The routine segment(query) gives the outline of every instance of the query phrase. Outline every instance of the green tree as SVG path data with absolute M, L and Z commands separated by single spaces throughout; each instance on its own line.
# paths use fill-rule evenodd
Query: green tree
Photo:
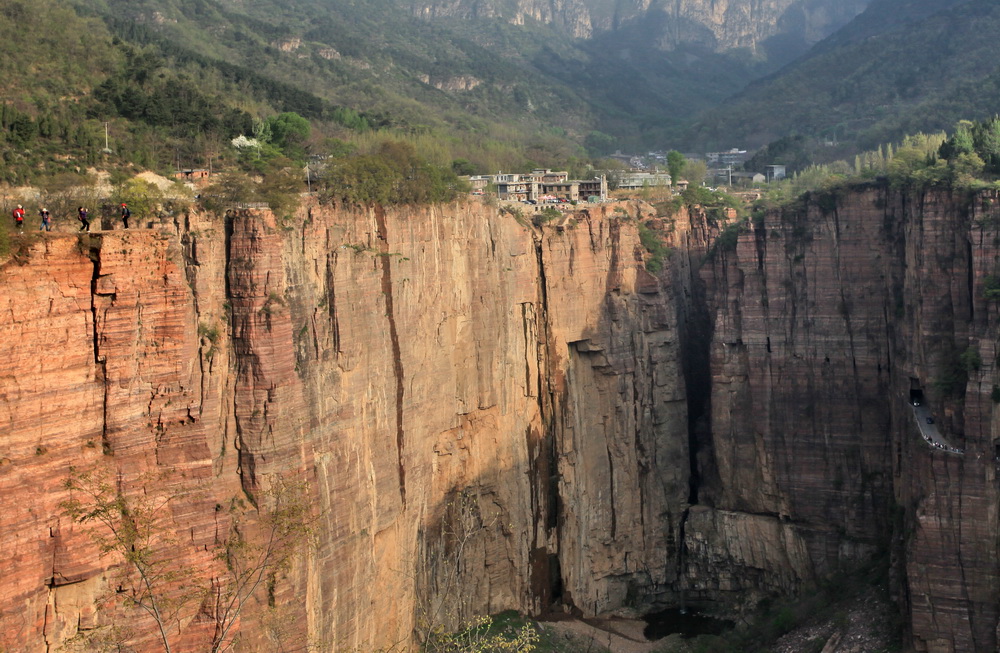
M 608 155 L 614 151 L 616 144 L 616 140 L 614 137 L 599 131 L 592 131 L 584 138 L 584 145 L 590 155 L 595 157 Z
M 381 157 L 369 155 L 362 155 L 345 159 L 331 164 L 321 178 L 320 185 L 320 198 L 327 200 L 337 200 L 353 204 L 368 204 L 372 203 L 387 204 L 392 194 L 392 179 L 395 173 Z
M 38 135 L 38 126 L 27 114 L 18 114 L 11 122 L 9 128 L 10 135 L 9 136 L 11 143 L 16 147 L 22 149 L 30 146 Z
M 264 178 L 258 189 L 258 194 L 262 199 L 277 216 L 284 218 L 290 217 L 298 207 L 300 194 L 303 190 L 304 183 L 302 171 L 297 166 L 291 165 L 269 171 Z
M 457 175 L 463 176 L 476 175 L 476 167 L 467 159 L 459 158 L 452 161 L 451 166 L 452 171 Z
M 667 155 L 667 163 L 668 171 L 671 177 L 672 184 L 676 185 L 678 181 L 682 178 L 687 161 L 683 154 L 675 150 L 670 150 Z
M 962 120 L 956 125 L 955 130 L 951 137 L 940 146 L 939 151 L 940 156 L 947 160 L 951 160 L 962 154 L 970 154 L 975 152 L 975 146 L 973 134 L 973 124 L 969 121 Z
M 954 175 L 954 182 L 959 186 L 969 186 L 982 176 L 985 168 L 985 163 L 976 152 L 970 152 L 968 153 L 961 153 L 954 157 L 950 162 Z
M 268 141 L 281 150 L 288 158 L 298 161 L 302 161 L 306 158 L 304 146 L 309 137 L 311 130 L 309 121 L 295 112 L 285 112 L 270 118 L 266 121 L 270 137 Z
M 158 211 L 160 205 L 163 200 L 163 194 L 156 185 L 138 178 L 131 178 L 113 188 L 111 198 L 117 206 L 125 202 L 136 220 L 151 216 Z
M 991 119 L 978 124 L 974 132 L 974 138 L 976 151 L 985 163 L 987 171 L 994 174 L 1000 173 L 1000 117 L 995 116 Z
M 203 191 L 201 201 L 203 206 L 210 211 L 221 213 L 237 204 L 256 201 L 257 197 L 257 185 L 249 175 L 241 171 L 229 171 L 216 177 L 216 181 Z
M 1000 301 L 1000 276 L 993 274 L 985 276 L 983 283 L 983 298 L 989 301 Z
M 335 138 L 329 138 L 324 140 L 321 147 L 321 151 L 326 153 L 333 158 L 343 158 L 355 153 L 357 148 L 354 144 Z
M 704 161 L 696 160 L 687 160 L 684 167 L 684 173 L 691 184 L 699 185 L 703 183 L 708 174 L 707 165 Z

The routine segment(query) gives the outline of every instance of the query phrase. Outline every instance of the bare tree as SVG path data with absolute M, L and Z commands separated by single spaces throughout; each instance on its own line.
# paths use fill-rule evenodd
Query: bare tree
M 275 576 L 287 569 L 294 555 L 304 546 L 311 544 L 314 537 L 313 523 L 306 484 L 279 479 L 256 500 L 262 509 L 257 510 L 242 499 L 233 501 L 230 508 L 232 520 L 230 535 L 218 552 L 218 557 L 224 564 L 228 574 L 213 584 L 215 630 L 211 648 L 212 653 L 229 650 L 237 641 L 234 630 L 248 602 L 265 582 L 273 583 Z
M 121 560 L 119 585 L 113 596 L 127 607 L 138 608 L 152 618 L 164 653 L 172 653 L 180 614 L 185 605 L 199 598 L 204 609 L 207 603 L 215 626 L 209 650 L 213 653 L 231 650 L 238 640 L 240 619 L 254 594 L 265 584 L 273 586 L 279 573 L 287 569 L 294 555 L 313 540 L 313 523 L 306 484 L 276 480 L 268 490 L 259 494 L 254 505 L 241 498 L 231 500 L 229 535 L 216 546 L 215 555 L 226 573 L 200 584 L 191 581 L 191 570 L 175 557 L 167 555 L 178 545 L 161 511 L 179 496 L 163 493 L 163 479 L 140 478 L 127 487 L 122 477 L 102 468 L 84 473 L 73 468 L 65 485 L 71 496 L 60 505 L 77 523 L 94 524 L 89 533 L 104 555 L 117 555 Z M 135 635 L 131 630 L 113 629 L 83 636 L 101 650 L 118 651 Z M 102 641 L 110 637 L 111 644 Z
M 149 493 L 144 482 L 152 479 L 140 479 L 136 491 L 128 492 L 122 475 L 113 475 L 106 469 L 84 472 L 71 468 L 71 475 L 64 485 L 72 494 L 61 505 L 76 522 L 100 526 L 89 531 L 103 554 L 115 554 L 123 559 L 117 594 L 126 605 L 140 609 L 154 621 L 165 653 L 171 653 L 172 624 L 183 606 L 197 596 L 197 590 L 178 590 L 176 586 L 189 574 L 162 553 L 174 544 L 170 529 L 164 528 L 159 513 L 173 498 L 158 492 Z M 153 488 L 159 484 L 149 483 Z

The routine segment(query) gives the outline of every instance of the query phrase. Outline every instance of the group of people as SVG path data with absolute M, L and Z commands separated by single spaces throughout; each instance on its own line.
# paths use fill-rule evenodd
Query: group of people
M 927 443 L 934 447 L 951 453 L 964 454 L 964 450 L 950 445 L 944 444 L 934 441 L 931 437 L 927 435 L 922 433 L 923 437 Z
M 41 207 L 39 211 L 40 221 L 39 231 L 51 231 L 51 216 L 49 211 L 45 207 Z M 13 211 L 14 226 L 19 231 L 23 231 L 25 212 L 22 205 L 19 203 Z M 81 224 L 80 231 L 90 231 L 90 225 L 89 210 L 81 205 L 78 209 L 78 219 Z M 120 216 L 125 229 L 129 229 L 129 221 L 131 213 L 126 203 L 121 203 L 120 208 Z

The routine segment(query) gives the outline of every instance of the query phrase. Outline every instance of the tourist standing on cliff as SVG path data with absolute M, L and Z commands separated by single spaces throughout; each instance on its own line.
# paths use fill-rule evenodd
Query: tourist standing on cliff
M 82 206 L 78 208 L 79 219 L 81 223 L 80 231 L 90 231 L 90 223 L 88 217 L 88 210 Z
M 129 228 L 128 222 L 131 215 L 131 213 L 126 204 L 127 203 L 121 203 L 121 218 L 123 222 L 125 230 Z
M 23 224 L 25 213 L 22 205 L 18 204 L 16 208 L 13 211 L 13 217 L 15 222 L 15 226 L 19 231 L 23 231 Z
M 46 231 L 51 231 L 50 212 L 44 207 L 40 209 L 39 213 L 41 220 L 39 231 L 45 230 Z

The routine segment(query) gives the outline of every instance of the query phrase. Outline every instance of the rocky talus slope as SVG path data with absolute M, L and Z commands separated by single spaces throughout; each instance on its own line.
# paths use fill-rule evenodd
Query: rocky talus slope
M 997 271 L 1000 210 L 994 197 L 900 192 L 876 186 L 808 198 L 798 206 L 759 217 L 731 246 L 701 209 L 658 218 L 647 204 L 607 205 L 582 211 L 568 224 L 538 228 L 480 203 L 388 211 L 309 206 L 285 222 L 264 211 L 179 217 L 147 229 L 45 237 L 24 257 L 0 266 L 0 551 L 0 646 L 12 651 L 55 651 L 80 632 L 108 623 L 130 623 L 138 650 L 157 650 L 150 621 L 107 597 L 121 583 L 117 564 L 63 510 L 66 479 L 82 470 L 107 469 L 125 494 L 170 497 L 155 519 L 164 537 L 157 550 L 189 572 L 174 594 L 224 576 L 218 545 L 232 527 L 228 505 L 263 498 L 279 477 L 307 480 L 315 515 L 316 540 L 246 606 L 239 628 L 259 650 L 274 650 L 275 638 L 330 650 L 371 650 L 409 641 L 417 629 L 511 608 L 537 615 L 553 607 L 586 615 L 684 602 L 739 609 L 769 594 L 787 594 L 884 551 L 894 562 L 895 590 L 920 652 L 994 650 L 998 620 L 996 447 L 993 434 L 998 305 L 984 297 L 986 278 Z M 196 594 L 170 622 L 180 650 L 203 651 L 214 627 L 212 601 Z M 937 451 L 920 438 L 909 402 L 919 392 L 949 439 L 965 449 L 962 455 Z M 637 225 L 652 220 L 673 248 L 664 272 L 646 272 Z

